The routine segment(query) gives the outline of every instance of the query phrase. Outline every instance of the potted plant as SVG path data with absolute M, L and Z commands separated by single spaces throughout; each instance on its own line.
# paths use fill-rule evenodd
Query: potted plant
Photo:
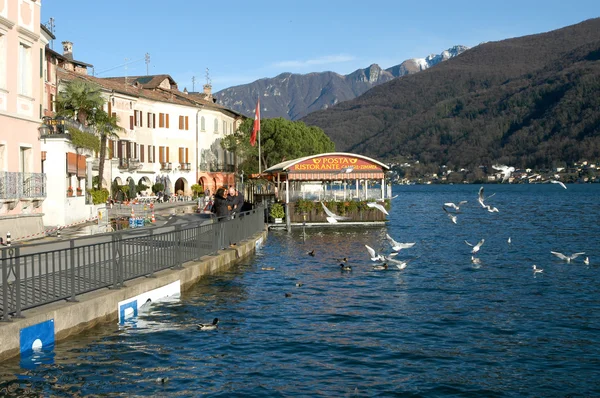
M 279 203 L 275 203 L 271 206 L 270 215 L 274 220 L 275 223 L 282 223 L 285 216 L 285 214 L 283 206 Z
M 77 196 L 82 196 L 82 188 L 80 187 L 78 187 L 76 188 L 77 192 Z
M 72 197 L 73 195 L 73 190 L 72 186 L 69 186 L 67 189 L 67 196 Z

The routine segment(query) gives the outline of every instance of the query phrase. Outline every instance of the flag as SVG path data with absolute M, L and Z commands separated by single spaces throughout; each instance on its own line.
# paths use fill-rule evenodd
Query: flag
M 257 134 L 260 129 L 260 102 L 258 98 L 255 112 L 255 116 L 252 133 L 250 138 L 250 142 L 251 146 L 255 146 Z

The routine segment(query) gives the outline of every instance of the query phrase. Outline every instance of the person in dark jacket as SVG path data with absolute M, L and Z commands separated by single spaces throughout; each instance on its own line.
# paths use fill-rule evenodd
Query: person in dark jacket
M 221 187 L 216 192 L 214 196 L 214 201 L 212 211 L 218 219 L 218 221 L 223 221 L 227 219 L 230 214 L 228 207 L 228 202 L 226 198 L 225 188 Z
M 232 215 L 235 215 L 236 213 L 240 213 L 244 202 L 243 194 L 240 193 L 234 186 L 229 188 L 229 193 L 227 197 L 228 203 L 229 208 Z

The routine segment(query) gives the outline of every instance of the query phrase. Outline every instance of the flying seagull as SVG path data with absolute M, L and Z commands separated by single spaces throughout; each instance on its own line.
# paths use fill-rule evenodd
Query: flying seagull
M 443 209 L 454 224 L 457 224 L 457 215 L 451 213 L 447 210 L 445 206 L 442 206 L 442 210 Z
M 321 202 L 323 208 L 327 216 L 326 218 L 329 223 L 337 223 L 339 219 L 340 220 L 348 220 L 349 218 L 350 217 L 346 217 L 337 215 L 330 210 L 325 206 L 323 202 Z
M 371 208 L 375 208 L 379 210 L 386 215 L 390 215 L 389 214 L 382 204 L 381 206 L 381 204 L 374 202 L 367 202 L 367 206 Z
M 485 240 L 486 239 L 481 239 L 476 245 L 472 245 L 472 244 L 465 240 L 464 242 L 468 245 L 474 248 L 472 250 L 471 253 L 473 254 L 477 253 L 480 249 L 480 247 L 484 244 Z
M 569 263 L 576 258 L 581 255 L 585 254 L 585 252 L 581 252 L 575 253 L 569 256 L 567 256 L 561 253 L 557 252 L 551 251 L 552 254 L 563 260 L 567 261 L 567 263 Z
M 515 168 L 511 166 L 510 167 L 505 165 L 492 165 L 492 168 L 501 172 L 503 176 L 503 180 L 502 181 L 503 183 L 507 181 L 511 175 L 515 170 Z
M 414 243 L 401 243 L 396 241 L 388 234 L 386 234 L 386 237 L 390 243 L 394 251 L 398 252 L 403 249 L 411 248 L 416 244 Z
M 469 202 L 467 201 L 461 201 L 457 204 L 450 202 L 444 203 L 444 205 L 442 206 L 455 209 L 456 213 L 460 211 L 460 206 L 464 205 L 465 204 Z
M 537 268 L 535 264 L 532 266 L 533 272 L 534 274 L 538 273 L 542 273 L 543 271 L 543 269 Z
M 372 261 L 384 261 L 385 259 L 385 257 L 383 255 L 379 254 L 376 253 L 374 249 L 367 245 L 364 246 L 367 248 L 369 254 Z
M 485 205 L 485 207 L 488 211 L 489 212 L 499 212 L 499 210 L 497 208 L 490 205 Z
M 478 195 L 478 201 L 484 209 L 485 208 L 486 208 L 484 201 L 490 198 L 495 195 L 495 193 L 487 197 L 484 197 L 484 190 L 483 186 L 481 187 L 480 187 Z
M 559 184 L 562 188 L 567 189 L 566 185 L 562 182 L 558 180 L 550 180 L 550 183 L 557 184 Z

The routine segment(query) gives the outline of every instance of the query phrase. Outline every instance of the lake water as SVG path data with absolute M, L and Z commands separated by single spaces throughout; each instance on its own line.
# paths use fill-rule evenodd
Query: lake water
M 537 185 L 485 185 L 485 195 L 496 194 L 487 201 L 501 211 L 490 214 L 477 203 L 478 185 L 396 187 L 388 226 L 381 228 L 331 228 L 271 232 L 262 250 L 229 271 L 206 279 L 182 295 L 179 302 L 153 304 L 148 313 L 125 325 L 105 324 L 56 345 L 53 352 L 39 354 L 33 359 L 13 359 L 0 365 L 0 394 L 42 396 L 246 396 L 367 397 L 380 396 L 587 397 L 600 395 L 600 185 L 570 185 L 567 190 L 551 184 Z M 404 270 L 373 271 L 364 244 L 387 251 L 386 232 L 400 242 L 417 242 L 413 248 L 401 251 L 397 258 L 411 260 Z M 443 202 L 467 200 L 455 226 L 442 210 Z M 481 264 L 472 264 L 470 249 L 463 240 L 473 243 L 486 239 L 478 254 Z M 587 252 L 569 264 L 551 255 L 550 250 L 566 253 Z M 220 318 L 218 331 L 197 331 L 195 324 Z M 339 270 L 339 259 L 347 256 L 352 272 Z M 533 274 L 532 265 L 545 269 L 542 274 Z M 157 378 L 168 378 L 166 383 L 157 382 Z M 314 248 L 316 256 L 306 255 Z M 589 255 L 590 265 L 582 262 Z

